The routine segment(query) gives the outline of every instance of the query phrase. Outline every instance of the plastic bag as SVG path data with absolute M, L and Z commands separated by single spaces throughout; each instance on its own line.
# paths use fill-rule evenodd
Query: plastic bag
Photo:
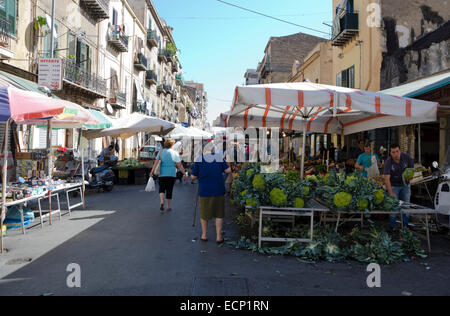
M 148 182 L 146 187 L 145 192 L 150 192 L 148 193 L 155 192 L 155 183 L 152 177 L 151 176 Z
M 377 159 L 375 155 L 374 156 L 373 154 L 372 159 L 371 167 L 366 169 L 368 178 L 369 177 L 375 177 L 380 175 L 379 169 L 378 167 L 378 163 Z

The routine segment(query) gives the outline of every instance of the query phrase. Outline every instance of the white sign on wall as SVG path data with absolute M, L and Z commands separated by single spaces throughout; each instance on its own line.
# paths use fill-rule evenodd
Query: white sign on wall
M 62 90 L 62 59 L 58 58 L 39 58 L 39 69 L 38 84 L 47 87 L 51 90 Z

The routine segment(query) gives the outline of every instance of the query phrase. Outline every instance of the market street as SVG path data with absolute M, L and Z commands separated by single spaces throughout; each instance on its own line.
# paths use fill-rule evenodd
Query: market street
M 9 252 L 0 257 L 0 295 L 173 295 L 180 296 L 201 295 L 250 295 L 254 296 L 277 295 L 450 295 L 450 250 L 448 241 L 440 236 L 432 236 L 434 253 L 431 258 L 389 266 L 381 266 L 381 289 L 369 289 L 365 283 L 368 276 L 367 266 L 356 262 L 306 264 L 293 257 L 265 256 L 242 250 L 234 250 L 229 244 L 219 248 L 214 241 L 214 228 L 211 223 L 208 243 L 200 242 L 200 226 L 192 227 L 195 190 L 191 184 L 177 184 L 174 189 L 173 212 L 160 215 L 157 194 L 145 193 L 143 186 L 116 186 L 111 194 L 87 193 L 87 211 L 76 210 L 71 217 L 64 216 L 62 222 L 55 220 L 50 228 L 46 222 L 43 230 L 38 226 L 27 231 L 27 235 L 22 236 L 20 231 L 11 232 L 6 240 Z M 81 269 L 81 288 L 69 288 L 66 283 L 69 274 L 66 270 L 70 263 L 78 264 Z M 225 238 L 237 239 L 237 226 L 231 222 L 233 215 L 227 202 L 227 217 L 225 223 Z M 32 258 L 30 263 L 12 264 L 16 259 Z

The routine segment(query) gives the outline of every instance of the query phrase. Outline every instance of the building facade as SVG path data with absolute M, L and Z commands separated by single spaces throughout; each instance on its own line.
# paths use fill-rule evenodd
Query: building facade
M 39 66 L 39 59 L 51 57 L 51 39 L 54 38 L 54 56 L 63 60 L 63 82 L 62 89 L 54 92 L 56 96 L 79 104 L 83 107 L 99 111 L 113 119 L 120 118 L 135 112 L 161 118 L 175 123 L 179 123 L 187 120 L 186 104 L 190 104 L 181 92 L 183 82 L 178 50 L 172 34 L 173 29 L 160 17 L 151 0 L 57 0 L 55 10 L 55 32 L 51 34 L 51 24 L 52 0 L 5 0 L 0 2 L 0 69 L 4 74 L 13 75 L 34 82 L 38 82 Z M 142 133 L 125 141 L 117 140 L 121 148 L 121 158 L 136 156 L 138 148 L 146 143 L 150 136 Z M 56 132 L 54 145 L 72 147 L 77 140 L 76 131 L 69 130 Z M 33 127 L 30 131 L 30 142 L 33 148 L 45 148 L 46 130 Z M 98 139 L 88 142 L 90 158 L 95 157 L 112 139 Z M 201 104 L 199 111 L 201 115 L 205 110 Z
M 291 74 L 293 63 L 297 60 L 302 62 L 304 58 L 318 43 L 327 41 L 326 39 L 301 33 L 291 35 L 282 37 L 271 37 L 265 49 L 265 55 L 263 59 L 259 64 L 257 69 L 260 79 L 260 83 L 269 83 L 286 82 Z

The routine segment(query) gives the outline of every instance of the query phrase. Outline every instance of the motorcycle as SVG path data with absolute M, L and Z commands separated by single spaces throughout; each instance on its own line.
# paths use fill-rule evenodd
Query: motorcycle
M 440 174 L 439 176 L 440 182 L 436 193 L 434 199 L 435 210 L 437 211 L 437 217 L 441 231 L 443 227 L 443 229 L 447 231 L 450 229 L 450 166 L 447 166 L 443 169 L 439 168 L 438 162 L 433 162 L 433 167 L 438 170 Z
M 113 190 L 114 186 L 115 175 L 111 168 L 112 167 L 118 164 L 118 158 L 115 156 L 113 156 L 106 160 L 105 159 L 104 166 L 92 168 L 89 172 L 91 176 L 89 180 L 89 185 L 87 186 L 91 189 L 102 189 L 107 192 L 111 192 Z

